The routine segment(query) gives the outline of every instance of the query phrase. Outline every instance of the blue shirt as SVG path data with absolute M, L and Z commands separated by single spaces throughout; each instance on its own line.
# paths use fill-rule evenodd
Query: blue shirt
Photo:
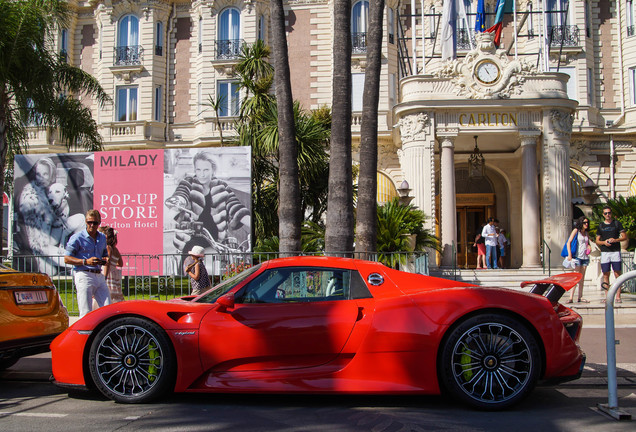
M 108 256 L 106 236 L 102 232 L 97 232 L 97 237 L 95 240 L 90 236 L 86 230 L 83 230 L 75 234 L 70 238 L 66 246 L 66 255 L 76 258 L 82 259 L 88 259 L 94 257 L 100 257 L 105 260 Z M 101 271 L 101 265 L 80 265 L 75 267 L 75 271 L 90 270 L 96 270 Z

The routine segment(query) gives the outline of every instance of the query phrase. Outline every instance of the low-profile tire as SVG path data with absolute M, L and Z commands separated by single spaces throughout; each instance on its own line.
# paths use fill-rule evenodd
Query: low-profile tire
M 538 344 L 534 336 L 525 325 L 515 319 L 501 314 L 491 313 L 474 316 L 463 322 L 451 331 L 442 348 L 439 367 L 439 374 L 443 388 L 452 396 L 476 408 L 488 410 L 499 410 L 507 408 L 519 402 L 529 394 L 537 383 L 541 368 L 541 357 Z
M 106 397 L 120 403 L 145 403 L 161 397 L 173 389 L 176 375 L 176 361 L 172 344 L 165 332 L 155 323 L 142 318 L 132 317 L 125 317 L 110 322 L 97 333 L 91 345 L 89 359 L 89 368 L 92 379 L 97 389 Z
M 19 361 L 20 357 L 8 357 L 10 358 L 6 358 L 0 359 L 0 371 L 7 369 L 12 366 Z

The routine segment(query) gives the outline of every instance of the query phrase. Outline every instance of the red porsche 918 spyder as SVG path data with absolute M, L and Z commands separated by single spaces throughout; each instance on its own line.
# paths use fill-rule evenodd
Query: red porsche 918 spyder
M 538 381 L 559 382 L 579 378 L 586 358 L 578 345 L 582 321 L 580 315 L 557 302 L 581 278 L 577 272 L 522 284 L 529 292 L 479 286 L 395 270 L 375 262 L 333 257 L 297 257 L 271 260 L 248 269 L 199 296 L 167 301 L 134 301 L 115 303 L 87 314 L 52 342 L 52 365 L 55 383 L 64 388 L 95 388 L 112 400 L 124 403 L 148 402 L 169 392 L 270 393 L 447 394 L 480 409 L 503 409 L 516 403 L 528 395 Z

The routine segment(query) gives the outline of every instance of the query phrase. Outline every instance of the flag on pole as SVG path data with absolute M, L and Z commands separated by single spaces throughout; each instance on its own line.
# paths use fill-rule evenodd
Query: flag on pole
M 457 28 L 457 19 L 466 19 L 464 0 L 445 0 L 443 4 L 441 40 L 442 56 L 442 60 L 454 59 L 458 56 L 456 54 Z
M 442 60 L 456 59 L 456 27 L 457 9 L 456 0 L 445 0 L 443 4 L 442 21 L 441 44 Z
M 478 0 L 476 15 L 475 22 L 475 32 L 483 32 L 486 30 L 485 23 L 485 7 L 484 0 Z
M 491 33 L 495 32 L 494 42 L 497 47 L 499 47 L 501 40 L 501 35 L 503 27 L 503 22 L 502 24 L 503 19 L 504 11 L 506 0 L 499 0 L 497 1 L 495 22 L 493 26 L 487 29 L 486 31 Z

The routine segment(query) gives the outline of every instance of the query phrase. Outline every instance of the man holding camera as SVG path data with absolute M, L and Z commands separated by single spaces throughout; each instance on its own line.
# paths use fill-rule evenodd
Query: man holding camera
M 99 307 L 111 304 L 110 293 L 106 283 L 105 278 L 101 272 L 101 266 L 105 263 L 108 256 L 106 236 L 97 230 L 102 221 L 99 211 L 92 209 L 87 212 L 85 217 L 86 229 L 75 234 L 70 238 L 66 246 L 66 254 L 64 258 L 65 263 L 74 266 L 74 280 L 77 292 L 77 296 L 80 318 L 92 310 L 92 302 L 93 296 Z

